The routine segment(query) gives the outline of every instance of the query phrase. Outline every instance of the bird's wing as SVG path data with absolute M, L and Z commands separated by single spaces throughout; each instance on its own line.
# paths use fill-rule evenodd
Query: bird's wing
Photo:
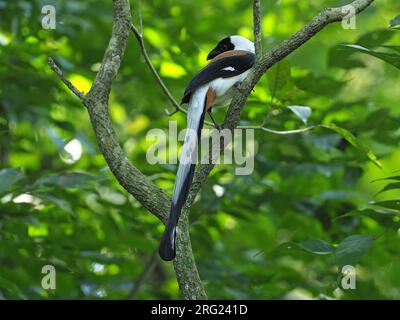
M 192 94 L 200 87 L 218 78 L 227 78 L 236 76 L 250 69 L 253 65 L 255 61 L 255 56 L 253 53 L 247 52 L 243 54 L 243 51 L 235 55 L 234 53 L 229 56 L 224 57 L 215 59 L 205 67 L 191 80 L 189 84 L 185 90 L 184 95 L 182 99 L 181 104 L 188 103 Z

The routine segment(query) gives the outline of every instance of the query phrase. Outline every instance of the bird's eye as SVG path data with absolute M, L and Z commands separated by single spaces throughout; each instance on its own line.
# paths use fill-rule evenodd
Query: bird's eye
M 227 50 L 228 48 L 228 46 L 226 44 L 222 44 L 221 47 L 222 50 Z

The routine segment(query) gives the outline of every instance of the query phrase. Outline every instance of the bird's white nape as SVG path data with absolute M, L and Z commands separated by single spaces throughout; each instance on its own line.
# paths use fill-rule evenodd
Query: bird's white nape
M 234 50 L 241 50 L 248 51 L 254 53 L 255 53 L 255 47 L 253 42 L 243 37 L 238 35 L 233 35 L 235 36 L 230 36 L 231 43 L 234 45 Z

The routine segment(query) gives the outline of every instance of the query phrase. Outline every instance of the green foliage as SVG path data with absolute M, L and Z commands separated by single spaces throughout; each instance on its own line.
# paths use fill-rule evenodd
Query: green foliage
M 373 240 L 373 236 L 363 235 L 352 235 L 343 240 L 338 246 L 336 250 L 336 262 L 339 266 L 343 266 L 357 263 L 361 256 L 367 252 L 371 248 Z
M 18 181 L 22 179 L 22 173 L 21 169 L 17 168 L 8 168 L 6 169 L 2 169 L 0 172 L 0 194 L 11 191 L 13 187 Z
M 311 253 L 322 255 L 328 254 L 335 253 L 336 264 L 340 267 L 347 265 L 353 265 L 358 262 L 362 255 L 364 254 L 372 247 L 373 237 L 366 235 L 351 235 L 339 243 L 336 248 L 330 244 L 322 240 L 318 239 L 309 239 L 302 242 L 298 244 L 299 248 Z
M 270 91 L 271 97 L 275 97 L 277 93 L 277 92 L 284 88 L 284 87 L 289 81 L 291 77 L 291 68 L 289 63 L 288 60 L 283 60 L 272 67 L 268 72 L 268 76 L 267 80 L 268 84 L 268 87 Z
M 357 45 L 346 45 L 346 47 L 356 51 L 361 52 L 380 59 L 390 64 L 399 69 L 400 69 L 400 55 L 395 53 L 387 53 L 370 50 L 364 47 Z M 385 47 L 388 48 L 392 48 L 389 46 Z
M 392 18 L 400 9 L 399 0 L 380 1 L 358 16 L 356 29 L 344 30 L 339 23 L 329 26 L 279 64 L 269 70 L 252 93 L 242 115 L 242 124 L 257 125 L 265 119 L 265 127 L 276 130 L 292 130 L 316 125 L 314 130 L 298 135 L 277 135 L 256 131 L 254 173 L 248 176 L 235 176 L 234 165 L 217 165 L 190 212 L 193 249 L 201 276 L 210 299 L 284 299 L 299 291 L 307 298 L 337 298 L 341 265 L 354 264 L 357 274 L 357 290 L 342 290 L 341 299 L 400 299 L 400 242 L 399 145 L 400 97 L 398 17 Z M 13 0 L 0 3 L 0 298 L 11 299 L 122 299 L 130 296 L 158 245 L 164 227 L 117 184 L 98 149 L 86 110 L 47 67 L 47 57 L 52 55 L 79 90 L 88 91 L 109 40 L 112 17 L 111 1 L 77 0 Z M 191 77 L 206 64 L 205 56 L 217 41 L 232 33 L 252 37 L 252 5 L 244 0 L 222 1 L 142 0 L 145 42 L 152 60 L 177 101 Z M 164 112 L 169 103 L 150 73 L 132 35 L 110 98 L 110 113 L 118 138 L 130 161 L 168 194 L 172 193 L 176 167 L 172 165 L 151 165 L 146 161 L 147 131 L 156 128 L 167 129 L 169 120 L 177 120 L 179 129 L 185 128 L 185 115 L 177 114 L 169 119 Z M 263 1 L 263 49 L 267 50 L 300 29 L 306 22 L 324 7 L 341 5 L 344 1 Z M 134 299 L 180 299 L 172 264 L 162 262 L 157 256 L 155 266 L 135 293 Z M 53 3 L 57 10 L 57 30 L 44 30 L 41 26 L 41 5 Z M 41 288 L 42 267 L 48 264 L 55 266 L 57 273 L 56 291 Z M 133 22 L 138 25 L 137 2 L 132 0 Z M 215 112 L 217 118 L 223 119 L 224 108 Z
M 390 27 L 395 28 L 399 26 L 400 24 L 400 15 L 398 15 L 390 21 Z
M 312 253 L 319 254 L 329 254 L 335 252 L 335 247 L 324 241 L 319 239 L 308 239 L 299 244 L 299 247 L 304 250 Z
M 364 145 L 363 143 L 347 130 L 338 126 L 334 124 L 328 124 L 323 126 L 334 131 L 341 135 L 347 141 L 352 145 L 358 149 L 359 149 L 365 153 L 372 162 L 380 168 L 382 167 L 381 163 L 378 160 L 375 154 L 365 146 Z

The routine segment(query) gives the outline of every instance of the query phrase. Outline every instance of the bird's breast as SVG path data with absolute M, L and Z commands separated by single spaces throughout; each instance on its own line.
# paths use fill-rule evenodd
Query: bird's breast
M 248 70 L 236 76 L 227 78 L 218 78 L 212 81 L 210 84 L 211 89 L 215 91 L 217 97 L 220 97 L 226 94 L 229 89 L 230 89 L 236 84 L 244 80 L 250 71 Z
M 215 93 L 217 99 L 216 100 L 216 105 L 220 105 L 227 102 L 232 96 L 234 88 L 233 87 L 245 79 L 250 71 L 248 70 L 236 76 L 228 78 L 218 78 L 212 81 L 209 86 Z

